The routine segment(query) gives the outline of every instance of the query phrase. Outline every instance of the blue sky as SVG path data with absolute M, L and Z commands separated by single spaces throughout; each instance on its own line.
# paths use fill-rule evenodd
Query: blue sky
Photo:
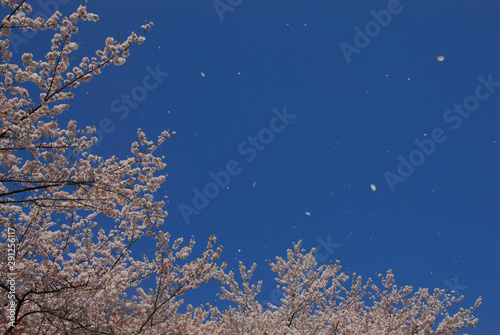
M 164 144 L 159 153 L 166 156 L 168 178 L 159 196 L 168 195 L 166 230 L 177 236 L 195 236 L 200 245 L 205 245 L 208 234 L 215 233 L 224 248 L 223 259 L 234 266 L 236 258 L 248 265 L 258 261 L 257 279 L 264 275 L 263 300 L 276 300 L 275 284 L 264 260 L 283 254 L 302 236 L 306 248 L 322 246 L 323 259 L 342 257 L 343 270 L 359 273 L 366 279 L 392 268 L 398 285 L 454 289 L 467 296 L 460 307 L 470 307 L 480 294 L 485 300 L 475 314 L 481 321 L 469 334 L 492 334 L 500 330 L 499 207 L 499 125 L 500 89 L 498 17 L 500 6 L 496 1 L 344 1 L 220 1 L 233 9 L 219 15 L 210 1 L 88 1 L 88 10 L 102 16 L 98 24 L 82 24 L 76 40 L 85 42 L 79 51 L 83 54 L 102 46 L 105 36 L 124 37 L 152 18 L 155 25 L 142 46 L 134 47 L 124 67 L 110 68 L 92 82 L 79 88 L 69 114 L 83 125 L 102 123 L 105 131 L 95 153 L 126 156 L 139 126 L 153 139 L 165 128 L 178 133 Z M 200 210 L 192 203 L 196 190 L 218 193 Z M 359 37 L 357 51 L 347 57 L 339 45 L 356 47 L 356 27 L 364 33 L 368 23 L 370 42 Z M 232 174 L 217 187 L 209 173 L 225 175 L 228 162 Z M 398 172 L 400 158 L 414 162 L 413 170 Z M 21 49 L 35 46 L 46 47 L 41 38 L 28 41 Z M 383 25 L 371 23 L 382 10 L 390 14 L 390 21 L 380 13 Z M 64 15 L 73 11 L 73 4 L 57 4 Z M 198 215 L 181 214 L 186 205 L 196 210 Z M 399 179 L 391 186 L 385 177 L 388 173 Z M 122 94 L 133 97 L 127 109 Z M 459 112 L 454 105 L 467 105 Z

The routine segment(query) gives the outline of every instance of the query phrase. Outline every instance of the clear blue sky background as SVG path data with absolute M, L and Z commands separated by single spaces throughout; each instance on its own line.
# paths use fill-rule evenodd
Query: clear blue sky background
M 95 151 L 100 154 L 126 156 L 139 126 L 153 139 L 165 128 L 178 132 L 159 151 L 166 156 L 168 178 L 160 193 L 169 197 L 166 229 L 176 237 L 194 235 L 201 246 L 213 232 L 224 247 L 223 259 L 234 266 L 237 258 L 249 266 L 258 261 L 257 279 L 265 278 L 261 300 L 276 300 L 278 295 L 265 260 L 282 254 L 303 236 L 306 249 L 331 242 L 329 252 L 319 249 L 324 260 L 341 257 L 344 270 L 359 273 L 366 279 L 392 268 L 398 285 L 459 290 L 466 297 L 460 306 L 469 308 L 480 294 L 485 301 L 475 314 L 481 322 L 470 334 L 498 334 L 500 329 L 499 212 L 499 127 L 500 87 L 492 87 L 493 92 L 460 125 L 442 120 L 446 110 L 474 95 L 479 75 L 499 82 L 499 3 L 495 1 L 401 1 L 398 12 L 348 63 L 339 45 L 343 42 L 354 45 L 355 27 L 362 29 L 375 18 L 369 12 L 387 9 L 388 1 L 245 1 L 219 17 L 211 1 L 172 1 L 90 0 L 88 10 L 102 15 L 98 24 L 83 24 L 76 39 L 84 42 L 79 53 L 102 47 L 105 36 L 116 36 L 120 30 L 122 39 L 152 18 L 155 25 L 142 46 L 134 46 L 125 66 L 109 69 L 93 81 L 79 88 L 70 115 L 84 125 L 111 120 L 113 131 L 104 135 Z M 212 181 L 208 173 L 223 171 L 230 160 L 237 161 L 241 170 L 198 215 L 190 216 L 188 225 L 178 207 L 182 204 L 193 206 L 194 187 L 201 190 Z M 414 141 L 429 140 L 434 129 L 441 128 L 447 141 L 436 144 L 434 152 L 402 183 L 396 183 L 392 192 L 383 173 L 398 171 L 399 155 L 407 159 L 417 147 Z M 248 162 L 249 154 L 240 154 L 238 146 L 268 128 L 276 110 L 284 110 L 296 117 Z M 170 73 L 124 118 L 111 105 L 124 94 L 139 93 L 148 67 Z M 74 4 L 60 5 L 62 13 L 71 13 Z M 41 39 L 29 43 L 45 48 Z

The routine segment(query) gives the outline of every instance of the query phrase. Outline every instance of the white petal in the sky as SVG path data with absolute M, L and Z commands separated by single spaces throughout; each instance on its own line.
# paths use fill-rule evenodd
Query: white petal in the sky
M 205 75 L 202 71 L 201 73 L 201 76 L 204 77 L 205 77 Z
M 308 216 L 310 216 L 310 212 L 306 212 L 304 213 Z
M 375 184 L 371 184 L 370 186 L 372 190 L 372 191 L 376 191 L 376 187 Z
M 437 57 L 437 60 L 440 61 L 444 61 L 444 56 L 441 55 Z

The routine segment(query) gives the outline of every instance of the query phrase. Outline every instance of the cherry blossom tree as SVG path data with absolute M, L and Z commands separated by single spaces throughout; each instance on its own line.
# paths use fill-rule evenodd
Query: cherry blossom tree
M 0 283 L 3 323 L 5 333 L 24 332 L 31 334 L 74 333 L 140 333 L 172 318 L 180 302 L 175 298 L 210 279 L 217 267 L 214 262 L 220 256 L 221 248 L 214 249 L 215 237 L 210 238 L 206 251 L 198 258 L 187 262 L 195 241 L 184 244 L 181 238 L 170 242 L 170 235 L 161 230 L 165 217 L 164 202 L 155 200 L 154 194 L 166 178 L 160 172 L 166 165 L 154 152 L 172 134 L 165 130 L 156 141 L 149 141 L 142 131 L 138 130 L 138 141 L 131 144 L 131 156 L 125 159 L 114 157 L 105 158 L 90 154 L 88 150 L 98 139 L 92 136 L 96 128 L 79 129 L 74 119 L 61 128 L 56 117 L 68 109 L 67 101 L 74 97 L 72 90 L 91 79 L 109 65 L 123 65 L 133 44 L 141 44 L 152 23 L 142 26 L 142 35 L 132 33 L 122 42 L 109 37 L 93 57 L 84 57 L 75 65 L 69 60 L 80 45 L 72 40 L 78 32 L 78 21 L 96 21 L 99 16 L 87 12 L 85 5 L 79 6 L 76 12 L 67 17 L 56 11 L 46 22 L 41 18 L 30 18 L 31 6 L 25 1 L 2 0 L 2 5 L 11 12 L 3 18 L 0 31 L 1 74 L 4 79 L 0 86 L 0 153 L 2 165 L 0 172 L 0 221 L 3 228 L 3 247 L 8 237 L 11 250 L 0 248 L 2 274 Z M 23 53 L 18 64 L 9 50 L 11 30 L 54 30 L 50 48 L 43 60 L 35 60 L 31 53 Z M 153 259 L 132 254 L 133 246 L 143 237 L 156 241 L 156 252 Z M 156 287 L 146 293 L 138 285 L 147 278 L 156 279 Z M 136 295 L 131 296 L 130 290 L 136 288 Z M 97 224 L 104 219 L 107 224 Z M 33 86 L 41 91 L 36 93 Z
M 397 288 L 391 272 L 381 277 L 382 289 L 368 280 L 364 285 L 360 276 L 341 273 L 339 263 L 317 265 L 314 249 L 306 253 L 298 242 L 285 259 L 278 257 L 270 264 L 280 288 L 285 292 L 280 306 L 259 304 L 257 297 L 263 283 L 250 284 L 256 264 L 249 271 L 240 263 L 240 280 L 219 261 L 222 249 L 211 235 L 204 251 L 197 257 L 192 256 L 195 240 L 174 239 L 162 229 L 166 214 L 164 200 L 158 200 L 158 189 L 165 180 L 163 158 L 154 154 L 159 146 L 176 132 L 165 131 L 153 142 L 139 129 L 137 141 L 131 144 L 131 155 L 126 158 L 111 157 L 105 158 L 91 153 L 89 149 L 97 142 L 93 125 L 81 130 L 73 119 L 62 126 L 57 117 L 66 111 L 77 87 L 91 80 L 109 65 L 123 66 L 133 44 L 142 44 L 153 23 L 143 25 L 141 34 L 132 33 L 122 42 L 108 37 L 94 56 L 75 56 L 80 45 L 74 41 L 80 21 L 98 21 L 98 16 L 88 12 L 84 3 L 67 17 L 56 11 L 50 18 L 31 17 L 32 7 L 24 0 L 1 0 L 3 8 L 10 12 L 3 18 L 0 28 L 0 75 L 4 78 L 0 85 L 0 224 L 2 228 L 0 255 L 0 295 L 2 331 L 7 334 L 454 334 L 458 329 L 474 326 L 477 322 L 472 313 L 480 303 L 480 299 L 468 310 L 461 309 L 453 315 L 440 315 L 459 300 L 437 289 L 431 294 L 425 288 L 414 292 L 412 287 Z M 53 31 L 50 48 L 43 60 L 36 60 L 32 53 L 23 53 L 17 60 L 10 50 L 12 31 Z M 194 307 L 188 304 L 185 312 L 180 312 L 183 294 L 215 279 L 221 286 L 221 298 L 231 301 L 232 306 L 222 311 L 210 305 Z M 156 248 L 153 254 L 144 256 L 136 246 L 139 240 L 150 240 Z
M 252 285 L 249 282 L 255 269 L 255 263 L 249 271 L 240 263 L 240 275 L 242 284 L 235 280 L 232 271 L 227 274 L 220 272 L 218 278 L 223 284 L 221 298 L 230 300 L 237 305 L 221 313 L 215 309 L 212 313 L 218 315 L 220 322 L 217 334 L 259 334 L 263 335 L 294 334 L 331 334 L 346 335 L 350 334 L 399 335 L 422 334 L 454 334 L 460 329 L 473 326 L 479 321 L 471 313 L 481 304 L 481 298 L 477 299 L 473 307 L 466 310 L 462 308 L 450 317 L 447 310 L 465 297 L 457 298 L 436 288 L 432 293 L 422 288 L 416 291 L 410 286 L 399 288 L 394 284 L 394 274 L 389 270 L 385 276 L 379 275 L 382 286 L 378 286 L 370 279 L 364 284 L 360 275 L 341 273 L 339 261 L 319 266 L 313 249 L 307 253 L 302 249 L 300 240 L 292 250 L 288 250 L 286 259 L 277 256 L 275 262 L 270 263 L 272 271 L 276 273 L 277 287 L 284 292 L 280 307 L 270 303 L 263 307 L 256 298 L 261 289 L 262 281 Z

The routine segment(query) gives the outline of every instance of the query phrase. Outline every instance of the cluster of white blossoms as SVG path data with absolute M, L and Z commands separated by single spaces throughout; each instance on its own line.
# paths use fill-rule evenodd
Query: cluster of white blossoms
M 134 44 L 140 44 L 146 39 L 143 35 L 147 30 L 151 29 L 152 23 L 143 26 L 143 33 L 139 36 L 133 31 L 122 44 L 111 37 L 106 38 L 104 49 L 96 51 L 96 56 L 89 58 L 84 56 L 78 66 L 73 66 L 70 71 L 70 54 L 79 48 L 78 43 L 71 41 L 72 35 L 77 34 L 78 29 L 75 25 L 79 20 L 88 21 L 98 21 L 98 15 L 88 13 L 85 6 L 80 6 L 76 12 L 65 18 L 60 12 L 55 12 L 45 23 L 41 17 L 33 19 L 26 15 L 22 10 L 24 8 L 28 14 L 32 9 L 24 2 L 24 7 L 14 8 L 16 13 L 5 18 L 2 23 L 0 37 L 0 51 L 4 63 L 0 65 L 0 72 L 5 78 L 2 90 L 14 95 L 20 94 L 27 98 L 27 93 L 23 87 L 13 84 L 29 81 L 37 84 L 44 93 L 41 99 L 45 102 L 53 102 L 59 100 L 70 99 L 74 96 L 67 90 L 78 86 L 82 82 L 89 82 L 94 75 L 99 75 L 104 67 L 111 64 L 120 65 L 125 64 L 125 60 L 129 55 L 129 47 Z M 8 49 L 10 41 L 8 38 L 10 31 L 15 28 L 25 30 L 39 30 L 52 29 L 57 31 L 51 40 L 51 51 L 45 55 L 46 61 L 34 61 L 31 53 L 22 54 L 23 67 L 8 63 L 12 55 Z

